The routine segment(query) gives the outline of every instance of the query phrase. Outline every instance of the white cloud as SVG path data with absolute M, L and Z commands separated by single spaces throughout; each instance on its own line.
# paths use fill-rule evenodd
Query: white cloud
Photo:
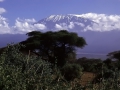
M 3 2 L 5 0 L 0 0 L 0 2 Z
M 7 19 L 3 17 L 0 15 L 0 34 L 9 33 L 10 33 L 10 27 L 8 26 Z
M 6 10 L 4 8 L 0 7 L 0 14 L 2 14 L 6 12 Z M 3 2 L 5 0 L 0 0 L 0 2 Z
M 86 26 L 82 23 L 76 22 L 75 23 L 75 24 L 80 25 L 82 27 Z
M 95 31 L 103 31 L 101 32 L 105 31 L 118 30 L 120 30 L 120 15 L 110 15 L 102 14 L 90 13 L 86 13 L 88 14 L 74 15 L 78 17 L 82 17 L 88 19 L 89 19 L 95 22 L 95 24 L 94 22 L 91 26 L 87 26 L 84 30 L 86 31 L 88 30 Z
M 55 24 L 55 28 L 58 30 L 66 29 L 64 30 L 66 30 L 75 28 L 74 27 L 74 23 L 72 22 L 71 21 L 69 25 L 68 25 L 65 23 Z
M 7 19 L 1 16 L 0 17 L 0 34 L 6 34 L 7 33 L 16 34 L 20 33 L 18 34 L 24 34 L 31 31 L 38 30 L 45 30 L 47 27 L 43 24 L 35 24 L 36 20 L 34 19 L 27 19 L 23 20 L 19 18 L 17 18 L 14 26 L 9 26 L 8 22 L 7 24 Z
M 63 28 L 61 25 L 57 24 L 55 24 L 55 28 L 58 29 L 58 30 Z
M 43 24 L 34 24 L 34 27 L 38 29 L 45 30 L 47 27 Z
M 61 23 L 59 24 L 55 24 L 55 29 L 60 30 L 65 29 L 63 30 L 68 30 L 68 27 L 66 23 Z
M 17 20 L 16 18 L 15 26 L 12 27 L 13 32 L 16 33 L 25 33 L 36 30 L 42 30 L 46 29 L 46 26 L 43 24 L 32 24 L 36 22 L 36 20 L 34 19 L 28 19 L 22 20 L 18 18 Z
M 74 24 L 75 23 L 71 22 L 70 23 L 68 26 L 68 28 L 73 29 L 74 28 Z
M 3 8 L 0 8 L 0 14 L 5 13 L 7 11 Z

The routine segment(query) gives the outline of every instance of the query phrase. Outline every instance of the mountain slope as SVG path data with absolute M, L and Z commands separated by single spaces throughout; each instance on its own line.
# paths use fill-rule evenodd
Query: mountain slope
M 71 31 L 73 31 L 74 28 L 74 31 L 77 30 L 84 30 L 85 27 L 90 26 L 94 23 L 96 22 L 91 21 L 91 20 L 80 17 L 74 16 L 75 15 L 71 15 L 67 14 L 69 15 L 52 15 L 47 18 L 45 18 L 41 20 L 40 20 L 36 23 L 43 24 L 47 27 L 47 30 L 56 30 L 65 29 Z

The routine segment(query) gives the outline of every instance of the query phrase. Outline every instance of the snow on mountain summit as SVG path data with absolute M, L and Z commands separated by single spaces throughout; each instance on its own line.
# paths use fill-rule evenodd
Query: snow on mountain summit
M 55 21 L 53 22 L 58 21 L 65 18 L 65 16 L 63 15 L 53 15 L 49 16 L 47 19 L 46 17 L 46 21 L 52 20 Z
M 76 16 L 71 14 L 66 14 L 68 15 L 52 15 L 37 22 L 37 23 L 42 24 L 43 24 L 48 28 L 46 29 L 53 30 L 58 30 L 62 29 L 71 30 L 72 32 L 73 28 L 75 30 L 79 30 L 77 29 L 82 30 L 86 29 L 85 28 L 85 27 L 93 25 L 91 24 L 94 23 L 93 21 L 85 18 L 79 17 Z
M 66 15 L 52 15 L 47 18 L 46 17 L 46 21 L 48 21 L 52 20 L 54 22 L 59 21 L 65 19 L 67 19 L 69 21 L 74 18 L 74 19 L 78 20 L 82 20 L 83 18 L 81 17 L 76 16 L 78 15 L 72 14 L 68 14 Z M 85 19 L 86 18 L 84 18 L 84 19 Z

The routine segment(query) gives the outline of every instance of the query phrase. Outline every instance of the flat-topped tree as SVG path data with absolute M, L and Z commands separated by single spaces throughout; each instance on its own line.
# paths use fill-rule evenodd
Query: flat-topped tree
M 72 32 L 69 32 L 65 30 L 59 30 L 61 31 L 51 32 L 53 31 L 43 32 L 45 33 L 38 31 L 34 31 L 27 33 L 28 37 L 27 40 L 20 42 L 20 43 L 25 45 L 26 46 L 25 50 L 30 50 L 38 54 L 42 57 L 46 57 L 48 61 L 52 62 L 50 63 L 55 63 L 57 60 L 57 65 L 59 66 L 63 66 L 67 61 L 68 54 L 71 53 L 75 53 L 75 47 L 82 48 L 86 45 L 87 45 L 85 39 L 83 37 L 79 37 L 76 33 Z

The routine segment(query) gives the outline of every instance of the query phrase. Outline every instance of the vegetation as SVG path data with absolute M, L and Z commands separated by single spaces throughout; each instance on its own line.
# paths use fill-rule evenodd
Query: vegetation
M 81 77 L 83 68 L 79 65 L 77 64 L 67 64 L 64 66 L 63 67 L 61 71 L 63 76 L 64 74 L 65 79 L 69 81 L 72 80 L 74 80 L 76 78 L 80 78 Z M 71 72 L 72 72 L 72 73 L 71 74 Z
M 21 42 L 21 44 L 23 44 L 27 47 L 23 49 L 26 50 L 32 50 L 30 51 L 34 52 L 42 57 L 42 59 L 45 59 L 54 64 L 55 64 L 56 61 L 57 63 L 57 65 L 60 66 L 60 67 L 65 65 L 68 59 L 68 55 L 71 53 L 75 54 L 75 47 L 83 48 L 86 44 L 86 42 L 83 37 L 79 37 L 76 33 L 65 31 L 67 30 L 60 30 L 62 31 L 54 32 L 50 31 L 43 33 L 38 31 L 34 31 L 27 33 L 28 37 L 28 39 L 24 41 Z
M 29 36 L 27 40 L 20 42 L 20 44 L 11 44 L 9 45 L 5 48 L 0 49 L 0 90 L 120 90 L 120 56 L 120 52 L 113 52 L 108 54 L 109 58 L 103 61 L 99 59 L 89 59 L 84 57 L 77 60 L 76 61 L 75 54 L 75 48 L 78 47 L 83 48 L 86 44 L 84 38 L 80 37 L 78 37 L 76 33 L 71 33 L 64 30 L 57 32 L 48 32 L 44 33 L 36 31 L 31 32 L 27 34 Z
M 108 55 L 111 59 L 120 60 L 120 51 L 113 51 L 115 52 L 110 52 Z
M 73 86 L 71 87 L 71 82 L 66 81 L 62 76 L 59 69 L 57 67 L 51 68 L 51 63 L 48 62 L 40 59 L 39 57 L 33 56 L 28 55 L 28 56 L 21 53 L 19 51 L 20 46 L 18 45 L 9 45 L 0 57 L 0 80 L 0 90 L 66 90 L 70 89 L 79 90 L 76 88 L 82 88 L 81 86 L 77 87 Z

